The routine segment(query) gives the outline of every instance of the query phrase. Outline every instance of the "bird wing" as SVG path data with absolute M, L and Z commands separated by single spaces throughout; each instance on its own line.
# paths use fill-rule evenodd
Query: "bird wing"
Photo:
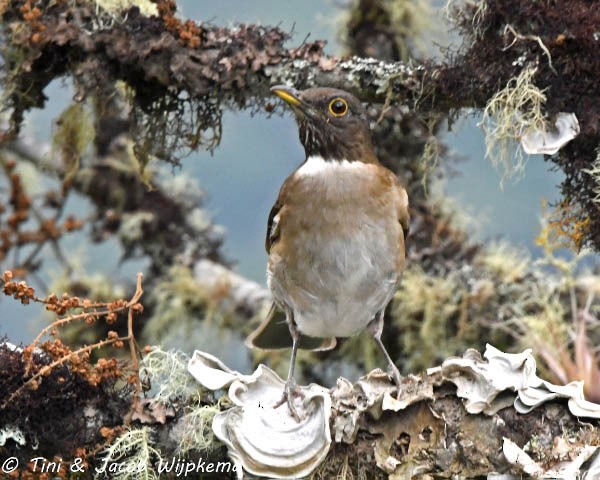
M 278 214 L 283 204 L 278 199 L 274 205 L 271 210 L 268 218 L 267 229 L 266 233 L 265 246 L 267 253 L 270 253 L 271 246 L 276 242 L 279 236 L 279 219 Z
M 401 185 L 397 179 L 396 184 L 397 198 L 396 202 L 398 218 L 403 230 L 404 240 L 404 244 L 406 244 L 406 239 L 409 233 L 410 227 L 410 220 L 409 207 L 408 196 L 406 190 Z
M 387 184 L 391 186 L 393 194 L 393 200 L 398 221 L 402 228 L 402 244 L 406 247 L 406 239 L 409 233 L 410 225 L 409 202 L 407 192 L 396 175 L 392 171 L 382 166 L 380 168 L 384 169 Z M 403 257 L 405 253 L 403 252 Z
M 278 197 L 269 214 L 267 225 L 265 244 L 266 251 L 269 253 L 272 246 L 278 239 L 280 234 L 279 217 L 280 211 L 284 206 L 293 181 L 294 181 L 294 176 L 292 173 L 284 182 L 280 190 Z

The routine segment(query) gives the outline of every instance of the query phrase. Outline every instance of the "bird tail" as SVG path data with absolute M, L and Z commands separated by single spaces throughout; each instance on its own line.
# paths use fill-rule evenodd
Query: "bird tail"
M 292 347 L 292 341 L 285 313 L 274 304 L 273 302 L 268 313 L 264 319 L 256 329 L 248 335 L 245 342 L 248 347 L 263 350 L 278 350 Z M 299 348 L 307 350 L 320 351 L 332 350 L 335 347 L 337 342 L 335 337 L 327 338 L 318 338 L 301 335 L 299 343 Z

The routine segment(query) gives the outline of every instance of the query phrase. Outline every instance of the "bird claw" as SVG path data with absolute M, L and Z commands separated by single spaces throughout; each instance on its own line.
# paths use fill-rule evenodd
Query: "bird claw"
M 273 407 L 275 409 L 286 403 L 291 416 L 299 423 L 302 419 L 302 416 L 298 412 L 294 403 L 294 396 L 304 400 L 305 396 L 298 388 L 294 382 L 286 382 L 284 390 L 282 397 Z
M 391 372 L 391 374 L 388 370 L 388 373 L 393 381 L 397 388 L 396 399 L 400 401 L 401 393 L 401 387 L 402 377 L 398 369 L 394 364 L 390 364 L 389 369 Z

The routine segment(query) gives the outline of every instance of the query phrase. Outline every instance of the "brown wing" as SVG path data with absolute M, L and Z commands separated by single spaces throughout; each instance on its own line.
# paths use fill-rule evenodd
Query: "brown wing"
M 277 199 L 271 210 L 268 218 L 265 245 L 267 253 L 270 253 L 271 246 L 279 240 L 280 231 L 279 218 L 278 214 L 285 204 L 291 185 L 294 180 L 294 176 L 292 173 L 284 182 L 281 188 Z
M 398 218 L 403 230 L 404 238 L 404 244 L 406 249 L 406 240 L 409 233 L 410 225 L 410 220 L 409 207 L 408 196 L 406 190 L 397 181 L 396 186 L 397 194 L 397 206 Z
M 399 180 L 394 173 L 385 167 L 379 167 L 385 171 L 386 182 L 388 186 L 392 188 L 393 192 L 393 200 L 398 221 L 402 228 L 402 243 L 406 249 L 406 239 L 409 233 L 410 216 L 409 211 L 409 202 L 407 193 L 405 189 L 401 184 Z
M 268 219 L 266 235 L 265 246 L 267 253 L 270 253 L 271 246 L 276 242 L 279 236 L 279 224 L 277 215 L 279 212 L 282 206 L 278 199 L 275 204 L 272 208 L 269 215 Z

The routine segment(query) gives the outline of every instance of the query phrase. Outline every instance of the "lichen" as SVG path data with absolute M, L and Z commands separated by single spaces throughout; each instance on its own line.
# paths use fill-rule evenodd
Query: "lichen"
M 531 259 L 527 253 L 519 250 L 505 242 L 495 242 L 486 247 L 480 256 L 477 257 L 477 263 L 493 274 L 498 276 L 501 281 L 507 283 L 512 283 L 523 279 L 529 271 L 531 264 Z
M 174 402 L 191 402 L 198 401 L 202 396 L 202 392 L 187 370 L 187 366 L 189 358 L 185 353 L 174 350 L 165 351 L 159 346 L 155 346 L 144 356 L 140 362 L 140 377 L 147 380 L 152 388 L 150 394 L 159 402 L 170 404 Z
M 405 368 L 410 371 L 416 371 L 433 365 L 446 356 L 457 349 L 457 345 L 452 345 L 454 337 L 448 337 L 448 333 L 456 329 L 458 320 L 460 316 L 460 305 L 467 292 L 461 286 L 452 275 L 444 276 L 433 276 L 427 275 L 417 266 L 411 266 L 404 272 L 401 286 L 394 298 L 394 321 L 403 334 L 401 342 L 404 351 L 411 352 Z
M 116 17 L 121 15 L 132 7 L 137 7 L 144 16 L 158 16 L 158 10 L 156 4 L 148 0 L 93 0 L 99 9 L 101 9 L 107 13 Z
M 204 291 L 194 279 L 191 269 L 175 264 L 161 282 L 156 285 L 155 296 L 156 303 L 152 315 L 148 320 L 144 329 L 144 336 L 151 344 L 164 342 L 164 335 L 176 326 L 180 328 L 208 315 L 209 292 Z
M 510 79 L 504 88 L 493 95 L 489 100 L 483 112 L 481 125 L 485 133 L 486 149 L 486 156 L 497 167 L 502 166 L 504 170 L 503 179 L 522 174 L 525 164 L 522 148 L 518 142 L 526 129 L 538 130 L 542 131 L 547 128 L 543 110 L 546 99 L 545 93 L 533 83 L 537 69 L 531 65 L 526 65 L 516 77 Z
M 592 190 L 595 195 L 592 200 L 595 204 L 600 204 L 600 146 L 596 150 L 596 155 L 594 160 L 591 165 L 591 168 L 581 170 L 585 173 L 591 176 L 595 184 Z
M 11 440 L 18 444 L 18 445 L 23 446 L 26 444 L 26 440 L 22 430 L 14 425 L 6 425 L 0 428 L 0 447 L 5 446 L 7 441 Z
M 82 157 L 94 139 L 95 135 L 95 130 L 93 120 L 93 116 L 88 106 L 79 102 L 71 105 L 61 113 L 56 122 L 56 128 L 54 132 L 52 142 L 54 154 L 58 154 L 62 160 L 64 168 L 64 182 L 69 183 L 78 171 Z
M 101 454 L 103 464 L 106 468 L 110 478 L 117 480 L 152 480 L 160 478 L 158 473 L 154 465 L 161 457 L 160 450 L 155 446 L 151 440 L 151 434 L 149 428 L 139 428 L 128 430 L 113 441 Z M 116 466 L 115 470 L 109 470 L 111 465 Z M 99 473 L 95 478 L 102 478 Z
M 199 451 L 205 453 L 211 452 L 220 445 L 213 432 L 212 427 L 212 421 L 214 417 L 220 410 L 219 405 L 211 405 L 191 404 L 180 421 L 184 426 L 181 435 L 181 439 L 178 446 L 178 451 L 181 455 L 185 455 L 193 451 Z

